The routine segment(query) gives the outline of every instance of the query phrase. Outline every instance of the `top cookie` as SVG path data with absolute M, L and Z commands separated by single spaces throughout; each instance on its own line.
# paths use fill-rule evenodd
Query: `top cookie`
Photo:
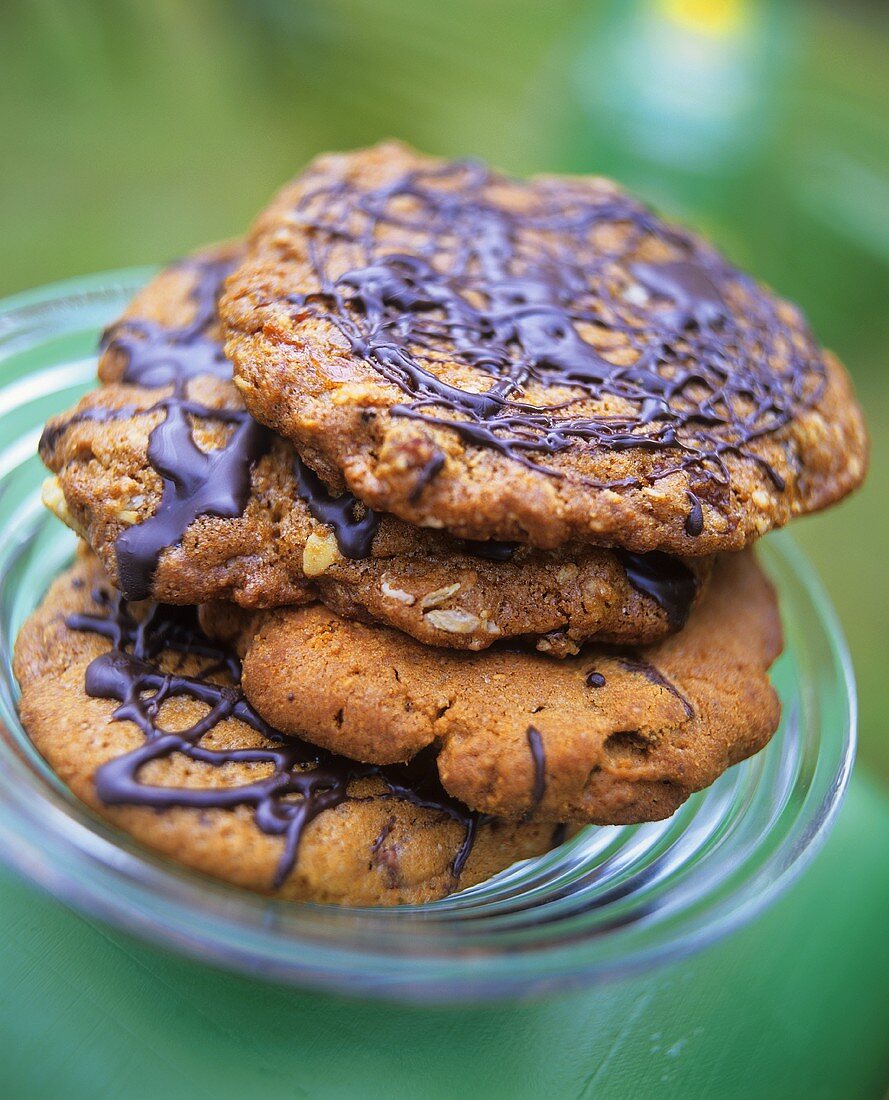
M 136 297 L 121 320 L 107 332 L 98 373 L 105 385 L 48 425 L 41 442 L 41 457 L 58 476 L 44 494 L 48 505 L 85 538 L 98 554 L 110 578 L 132 599 L 152 597 L 173 604 L 229 599 L 247 607 L 272 607 L 321 597 L 343 615 L 388 623 L 431 645 L 481 650 L 500 637 L 536 636 L 539 648 L 556 656 L 572 652 L 588 637 L 633 642 L 650 641 L 682 626 L 711 568 L 707 557 L 680 561 L 662 554 L 644 555 L 574 544 L 549 553 L 513 544 L 465 544 L 369 510 L 348 493 L 336 495 L 300 461 L 292 446 L 255 422 L 244 408 L 219 343 L 216 298 L 237 251 L 232 245 L 203 252 L 163 271 Z
M 700 239 L 660 220 L 608 180 L 546 177 L 514 182 L 471 162 L 445 162 L 389 143 L 357 153 L 321 157 L 277 197 L 253 228 L 246 259 L 232 277 L 220 305 L 238 385 L 252 414 L 295 442 L 305 460 L 334 485 L 339 476 L 362 501 L 419 525 L 443 528 L 460 537 L 508 539 L 550 549 L 571 539 L 692 555 L 743 547 L 772 527 L 841 498 L 862 480 L 867 455 L 863 423 L 842 365 L 816 344 L 798 310 L 735 269 Z

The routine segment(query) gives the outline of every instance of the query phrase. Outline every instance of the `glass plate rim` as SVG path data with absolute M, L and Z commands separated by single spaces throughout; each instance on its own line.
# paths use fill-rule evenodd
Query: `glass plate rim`
M 243 893 L 199 879 L 198 890 L 206 895 L 208 890 L 221 899 L 212 938 L 190 936 L 187 919 L 201 909 L 201 899 L 189 899 L 196 876 L 150 859 L 132 852 L 80 823 L 73 836 L 64 815 L 56 806 L 52 844 L 35 843 L 26 806 L 10 812 L 17 800 L 9 789 L 8 776 L 0 770 L 0 832 L 7 861 L 70 905 L 168 947 L 246 972 L 344 992 L 422 1001 L 489 999 L 521 992 L 544 992 L 622 975 L 686 954 L 734 930 L 772 902 L 802 871 L 822 843 L 838 811 L 854 758 L 856 706 L 851 662 L 835 612 L 814 571 L 785 533 L 770 536 L 765 552 L 773 568 L 781 567 L 795 578 L 824 635 L 841 695 L 843 745 L 810 825 L 790 850 L 772 853 L 776 874 L 757 896 L 752 896 L 708 925 L 642 947 L 618 959 L 583 957 L 583 945 L 554 944 L 536 953 L 517 953 L 503 948 L 467 958 L 431 949 L 422 957 L 381 952 L 374 959 L 380 965 L 367 969 L 368 953 L 347 943 L 307 939 L 313 958 L 293 957 L 293 938 L 277 942 L 262 928 L 254 945 L 245 945 L 239 938 L 245 929 L 231 913 L 244 905 Z M 0 303 L 0 338 L 11 330 L 8 319 L 53 303 L 66 306 L 75 314 L 86 293 L 105 297 L 135 292 L 156 268 L 141 267 L 66 280 L 22 292 Z M 142 902 L 147 891 L 186 880 L 184 889 L 175 888 L 160 924 L 157 913 L 119 895 L 118 888 L 131 889 L 136 878 Z M 250 897 L 250 905 L 268 910 L 283 904 Z M 494 972 L 504 960 L 513 964 L 512 974 Z M 377 915 L 387 910 L 345 911 Z M 79 874 L 74 874 L 73 862 L 84 861 Z M 385 962 L 392 963 L 393 974 L 385 974 Z

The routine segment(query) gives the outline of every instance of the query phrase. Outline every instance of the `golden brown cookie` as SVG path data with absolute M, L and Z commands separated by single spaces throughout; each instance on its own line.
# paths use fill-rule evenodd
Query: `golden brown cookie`
M 105 385 L 48 425 L 41 443 L 41 457 L 59 477 L 49 483 L 44 499 L 96 550 L 112 580 L 132 598 L 152 597 L 177 604 L 227 599 L 247 607 L 294 605 L 319 596 L 340 614 L 390 624 L 429 644 L 480 650 L 499 638 L 532 634 L 551 655 L 573 652 L 587 636 L 630 641 L 653 640 L 681 626 L 711 567 L 709 558 L 680 560 L 576 545 L 545 553 L 515 544 L 467 544 L 368 510 L 347 493 L 335 497 L 286 443 L 252 421 L 231 381 L 231 367 L 220 352 L 215 305 L 221 282 L 235 254 L 233 245 L 198 255 L 164 271 L 139 295 L 105 338 L 99 373 Z
M 21 718 L 34 744 L 65 783 L 97 813 L 154 850 L 185 865 L 238 886 L 288 899 L 366 905 L 427 902 L 485 879 L 516 861 L 546 852 L 561 836 L 551 824 L 502 822 L 469 811 L 441 789 L 433 764 L 423 759 L 407 768 L 379 769 L 334 757 L 272 731 L 246 702 L 235 681 L 239 665 L 195 629 L 193 609 L 119 605 L 95 558 L 85 557 L 55 582 L 42 607 L 27 622 L 16 643 L 15 672 L 22 686 Z
M 432 650 L 394 631 L 343 620 L 319 604 L 264 613 L 247 625 L 241 643 L 245 694 L 268 722 L 330 749 L 373 762 L 405 761 L 433 747 L 444 788 L 474 809 L 507 817 L 533 812 L 549 819 L 610 824 L 660 819 L 672 813 L 691 793 L 710 784 L 729 767 L 761 749 L 777 728 L 780 706 L 766 673 L 782 647 L 776 595 L 750 552 L 718 557 L 710 585 L 684 630 L 654 645 L 630 649 L 589 646 L 580 655 L 555 663 L 532 652 L 500 647 L 473 655 Z
M 339 478 L 370 506 L 464 538 L 512 540 L 551 549 L 572 539 L 687 555 L 739 549 L 792 516 L 822 508 L 854 489 L 865 473 L 867 439 L 844 367 L 816 343 L 799 311 L 738 271 L 695 235 L 660 220 L 611 182 L 600 178 L 540 177 L 524 182 L 506 179 L 473 162 L 437 160 L 392 143 L 352 153 L 319 157 L 259 217 L 220 307 L 237 383 L 252 414 L 296 445 L 304 459 L 331 485 Z

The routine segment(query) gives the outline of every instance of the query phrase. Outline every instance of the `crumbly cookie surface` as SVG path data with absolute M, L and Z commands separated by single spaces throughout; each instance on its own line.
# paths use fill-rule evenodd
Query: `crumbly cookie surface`
M 394 631 L 343 620 L 320 605 L 268 612 L 245 624 L 239 647 L 244 655 L 244 689 L 257 711 L 281 729 L 300 731 L 308 740 L 365 761 L 404 761 L 433 746 L 444 788 L 473 808 L 503 816 L 532 813 L 555 819 L 608 824 L 651 820 L 669 816 L 691 793 L 712 783 L 725 769 L 761 749 L 777 728 L 780 707 L 767 673 L 781 649 L 781 627 L 774 593 L 751 552 L 718 557 L 709 588 L 683 631 L 651 646 L 634 648 L 587 647 L 580 655 L 555 663 L 529 651 L 498 647 L 474 656 L 431 650 Z
M 681 561 L 574 544 L 546 553 L 516 544 L 465 545 L 439 533 L 371 512 L 348 494 L 333 495 L 284 440 L 261 428 L 247 415 L 220 347 L 215 305 L 221 282 L 237 255 L 236 245 L 198 255 L 164 271 L 133 302 L 122 319 L 106 335 L 99 375 L 105 384 L 48 425 L 41 444 L 42 458 L 56 474 L 46 499 L 95 549 L 112 580 L 130 596 L 185 604 L 227 599 L 249 608 L 301 604 L 317 595 L 342 615 L 391 624 L 428 644 L 477 650 L 505 637 L 530 634 L 551 655 L 570 653 L 588 636 L 637 642 L 651 640 L 680 627 L 712 567 L 707 557 Z
M 193 632 L 180 608 L 151 621 L 141 657 L 127 664 L 136 652 L 134 625 L 145 620 L 149 607 L 132 605 L 131 616 L 116 614 L 110 589 L 94 557 L 84 557 L 61 577 L 23 629 L 16 644 L 15 671 L 22 688 L 21 719 L 39 751 L 73 792 L 96 812 L 155 851 L 199 871 L 241 887 L 287 899 L 361 905 L 385 905 L 427 902 L 485 879 L 515 861 L 545 852 L 559 837 L 551 824 L 506 822 L 475 815 L 446 796 L 431 770 L 364 769 L 347 761 L 312 763 L 318 752 L 303 744 L 292 759 L 279 759 L 291 747 L 269 731 L 244 700 L 210 641 Z M 100 631 L 121 628 L 128 644 L 117 648 Z M 307 823 L 296 819 L 310 800 L 312 806 Z M 131 689 L 122 700 L 121 682 Z
M 474 163 L 439 161 L 392 143 L 353 153 L 320 157 L 261 214 L 220 307 L 237 383 L 252 414 L 294 442 L 305 460 L 333 485 L 339 477 L 370 506 L 467 539 L 507 539 L 551 549 L 572 539 L 687 555 L 739 549 L 792 516 L 824 507 L 853 489 L 865 474 L 866 442 L 862 419 L 842 364 L 816 344 L 798 310 L 742 274 L 693 234 L 661 221 L 608 180 L 544 177 L 525 182 L 507 180 Z

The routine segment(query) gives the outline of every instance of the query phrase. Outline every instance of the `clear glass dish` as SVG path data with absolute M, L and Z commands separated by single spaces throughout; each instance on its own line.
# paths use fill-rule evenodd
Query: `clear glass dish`
M 773 672 L 784 707 L 782 727 L 767 749 L 691 799 L 669 821 L 630 827 L 588 828 L 545 857 L 517 865 L 483 884 L 431 905 L 393 909 L 350 909 L 276 902 L 211 881 L 155 856 L 95 817 L 65 789 L 30 745 L 17 716 L 11 653 L 16 631 L 73 552 L 74 539 L 38 502 L 44 472 L 35 454 L 42 423 L 94 384 L 96 338 L 151 272 L 137 270 L 71 281 L 0 303 L 0 687 L 0 853 L 14 868 L 76 909 L 179 951 L 255 975 L 353 994 L 423 1002 L 466 1001 L 553 991 L 626 974 L 691 951 L 734 929 L 772 901 L 810 859 L 833 821 L 848 779 L 854 753 L 855 689 L 843 639 L 830 605 L 807 563 L 785 535 L 771 536 L 761 552 L 781 595 L 787 649 Z

